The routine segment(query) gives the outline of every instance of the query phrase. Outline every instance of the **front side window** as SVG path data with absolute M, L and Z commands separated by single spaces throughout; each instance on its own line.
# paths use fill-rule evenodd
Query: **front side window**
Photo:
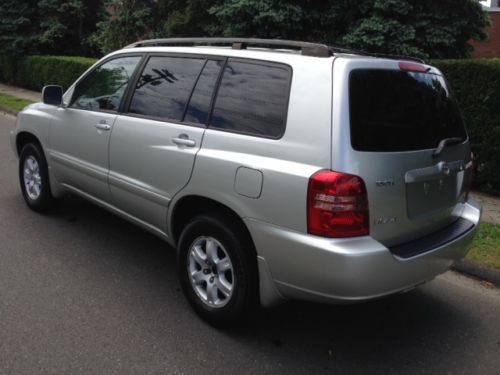
M 279 138 L 284 134 L 291 76 L 291 69 L 287 66 L 279 64 L 263 63 L 251 61 L 243 61 L 230 59 L 226 64 L 211 118 L 210 127 L 245 134 L 274 138 Z
M 138 55 L 133 57 L 127 57 L 117 58 L 103 64 L 93 71 L 80 82 L 76 86 L 70 103 L 70 107 L 80 109 L 99 111 L 118 111 L 123 95 L 136 67 L 141 59 Z
M 137 83 L 131 103 L 129 112 L 135 114 L 156 118 L 168 120 L 181 121 L 188 101 L 195 84 L 205 63 L 205 59 L 198 59 L 174 57 L 168 57 L 151 57 L 147 63 Z

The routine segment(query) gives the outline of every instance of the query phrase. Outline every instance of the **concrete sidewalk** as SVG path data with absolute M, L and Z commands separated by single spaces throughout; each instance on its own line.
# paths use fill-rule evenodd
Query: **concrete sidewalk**
M 482 219 L 483 221 L 495 224 L 500 224 L 500 197 L 497 197 L 477 192 L 474 192 L 470 194 L 475 199 L 480 202 L 483 207 L 483 214 Z M 41 101 L 41 93 L 21 88 L 0 83 L 0 93 L 6 94 L 25 99 L 35 101 Z
M 34 91 L 21 88 L 0 83 L 0 94 L 5 94 L 13 96 L 20 98 L 37 102 L 41 100 L 41 93 L 39 92 Z
M 471 197 L 476 200 L 482 205 L 483 209 L 482 221 L 491 223 L 496 224 L 500 224 L 500 197 L 489 195 L 475 191 L 471 193 Z

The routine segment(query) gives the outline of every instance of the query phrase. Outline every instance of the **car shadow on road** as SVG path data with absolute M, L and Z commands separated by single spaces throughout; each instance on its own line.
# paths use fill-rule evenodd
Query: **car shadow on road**
M 259 312 L 247 326 L 229 330 L 213 329 L 196 317 L 182 296 L 175 273 L 175 251 L 158 238 L 78 198 L 71 198 L 53 215 L 47 219 L 65 227 L 82 241 L 87 241 L 83 256 L 92 258 L 89 267 L 95 262 L 109 265 L 109 272 L 124 282 L 132 294 L 122 307 L 139 315 L 143 329 L 147 331 L 149 322 L 155 320 L 155 326 L 172 328 L 171 317 L 176 316 L 175 328 L 184 329 L 190 327 L 215 340 L 237 342 L 234 348 L 245 355 L 272 361 L 289 372 L 338 370 L 349 373 L 370 369 L 370 373 L 411 373 L 415 366 L 428 369 L 432 373 L 445 373 L 450 363 L 457 369 L 471 360 L 467 340 L 475 334 L 476 318 L 461 306 L 462 301 L 447 293 L 444 286 L 437 281 L 408 293 L 365 303 L 342 306 L 332 306 L 303 302 L 289 302 L 275 308 Z M 161 329 L 154 336 L 157 341 L 162 342 Z

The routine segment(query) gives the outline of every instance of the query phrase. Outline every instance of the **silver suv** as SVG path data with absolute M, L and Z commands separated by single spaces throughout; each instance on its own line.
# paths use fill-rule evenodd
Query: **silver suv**
M 468 197 L 472 172 L 472 161 L 468 137 L 457 104 L 441 72 L 419 60 L 394 56 L 374 56 L 310 43 L 247 39 L 168 39 L 139 42 L 106 56 L 82 75 L 63 95 L 61 86 L 46 86 L 43 92 L 43 103 L 32 104 L 19 114 L 16 128 L 12 133 L 12 145 L 19 158 L 19 175 L 22 193 L 30 209 L 47 211 L 56 199 L 70 193 L 83 197 L 152 232 L 178 249 L 178 274 L 187 299 L 202 317 L 213 323 L 233 322 L 248 314 L 258 304 L 268 307 L 289 298 L 338 303 L 366 300 L 410 290 L 444 272 L 465 255 L 481 216 L 481 207 Z

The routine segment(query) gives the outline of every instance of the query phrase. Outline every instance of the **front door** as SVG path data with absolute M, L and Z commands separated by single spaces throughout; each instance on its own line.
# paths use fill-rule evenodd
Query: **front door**
M 102 200 L 109 200 L 109 190 L 107 179 L 109 168 L 108 150 L 110 135 L 112 131 L 123 95 L 136 67 L 140 60 L 141 56 L 128 56 L 115 58 L 107 61 L 97 67 L 76 84 L 72 97 L 67 106 L 59 108 L 51 124 L 49 139 L 49 149 L 50 164 L 55 176 L 59 182 Z

